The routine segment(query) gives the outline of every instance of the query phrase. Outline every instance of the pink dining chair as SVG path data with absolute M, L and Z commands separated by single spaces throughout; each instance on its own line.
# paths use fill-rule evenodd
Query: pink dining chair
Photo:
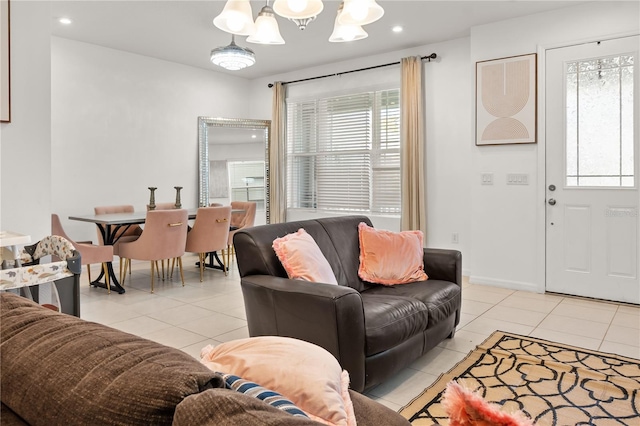
M 256 209 L 256 202 L 231 201 L 231 206 L 232 210 L 242 210 L 242 212 L 231 213 L 231 219 L 230 232 L 228 237 L 227 256 L 226 264 L 230 266 L 231 256 L 235 253 L 233 245 L 233 235 L 240 229 L 251 227 L 253 227 L 255 223 Z
M 203 279 L 205 257 L 207 253 L 225 250 L 227 246 L 229 231 L 229 225 L 231 217 L 231 206 L 224 207 L 202 207 L 197 210 L 196 217 L 193 228 L 188 232 L 185 252 L 198 253 L 199 258 L 200 276 L 200 283 Z M 226 276 L 228 273 L 227 267 L 222 265 Z
M 176 209 L 175 202 L 164 202 L 160 203 L 156 203 L 154 210 L 169 210 Z M 169 259 L 167 259 L 167 275 L 172 279 L 175 263 L 175 259 L 172 259 L 171 268 L 171 273 L 168 272 L 169 266 Z M 163 258 L 161 261 L 162 278 L 164 281 L 165 275 L 165 261 Z M 156 261 L 156 270 L 158 278 L 160 279 L 160 269 Z M 147 211 L 150 211 L 150 206 L 151 205 L 147 204 Z
M 117 232 L 115 237 L 117 240 L 113 246 L 114 250 L 114 255 L 119 256 L 119 247 L 121 243 L 135 241 L 142 234 L 142 229 L 139 225 L 135 224 L 133 225 L 121 227 Z M 133 205 L 116 205 L 112 206 L 102 206 L 94 207 L 94 211 L 95 215 L 100 215 L 118 213 L 132 213 L 135 211 Z M 97 229 L 98 238 L 98 242 L 100 245 L 104 245 L 102 235 L 99 229 Z M 123 262 L 119 261 L 119 276 L 122 281 L 123 270 L 122 272 Z M 131 272 L 129 269 L 129 275 Z
M 71 242 L 77 251 L 80 252 L 81 258 L 81 265 L 86 265 L 88 274 L 89 283 L 92 284 L 90 264 L 101 263 L 104 272 L 106 285 L 109 294 L 110 292 L 110 286 L 107 262 L 113 262 L 113 246 L 95 245 L 76 242 L 67 235 L 62 226 L 59 216 L 56 214 L 51 214 L 51 234 L 59 236 L 64 238 Z
M 126 260 L 125 268 L 130 266 L 131 259 L 151 261 L 151 292 L 154 293 L 154 282 L 155 274 L 154 267 L 160 260 L 177 258 L 182 283 L 184 287 L 184 280 L 182 264 L 182 257 L 185 253 L 188 213 L 186 209 L 174 209 L 170 210 L 155 210 L 147 212 L 145 226 L 141 235 L 136 241 L 121 243 L 120 248 L 120 256 Z

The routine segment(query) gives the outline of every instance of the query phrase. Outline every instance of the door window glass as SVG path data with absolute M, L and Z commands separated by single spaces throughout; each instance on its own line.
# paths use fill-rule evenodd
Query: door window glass
M 634 133 L 633 112 L 634 57 L 630 55 L 614 56 L 566 63 L 565 73 L 566 91 L 566 185 L 570 187 L 631 187 L 635 186 L 634 173 Z

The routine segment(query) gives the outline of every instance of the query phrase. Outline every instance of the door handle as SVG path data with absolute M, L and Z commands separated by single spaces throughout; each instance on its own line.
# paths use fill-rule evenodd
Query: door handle
M 552 198 L 548 200 L 548 204 L 553 206 L 554 205 L 556 204 L 556 200 Z

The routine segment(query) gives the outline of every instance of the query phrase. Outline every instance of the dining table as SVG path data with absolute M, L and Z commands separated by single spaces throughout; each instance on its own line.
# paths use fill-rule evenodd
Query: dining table
M 92 214 L 72 216 L 67 217 L 71 220 L 94 223 L 97 227 L 101 235 L 105 245 L 114 245 L 123 234 L 133 225 L 145 224 L 147 211 L 137 211 L 135 212 L 100 214 Z M 107 272 L 109 275 L 109 280 L 112 290 L 120 294 L 126 293 L 125 290 L 119 282 L 114 270 L 112 262 L 107 262 Z M 205 267 L 220 269 L 225 269 L 216 252 L 209 253 L 209 261 L 205 263 Z M 91 286 L 106 288 L 106 282 L 102 281 L 105 274 L 104 269 L 101 268 L 100 274 L 95 280 L 91 282 Z M 187 209 L 189 221 L 195 219 L 197 214 L 198 208 Z M 239 213 L 245 211 L 241 209 L 233 209 L 231 213 Z M 213 263 L 213 259 L 217 260 L 218 266 Z

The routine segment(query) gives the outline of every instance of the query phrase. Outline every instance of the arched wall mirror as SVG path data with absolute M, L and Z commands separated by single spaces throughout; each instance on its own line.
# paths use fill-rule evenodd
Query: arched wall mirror
M 269 205 L 268 152 L 270 140 L 270 120 L 259 120 L 198 117 L 199 168 L 199 206 L 207 206 L 214 202 L 227 205 L 232 201 L 256 201 L 256 225 L 269 223 Z

